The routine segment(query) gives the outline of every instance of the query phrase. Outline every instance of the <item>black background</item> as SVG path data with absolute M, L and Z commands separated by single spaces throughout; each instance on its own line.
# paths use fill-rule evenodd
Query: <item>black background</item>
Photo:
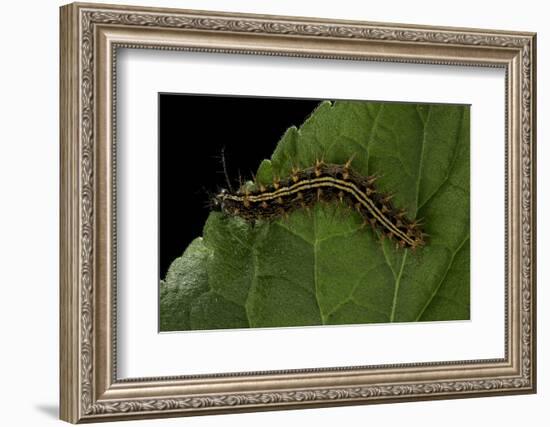
M 160 279 L 164 278 L 172 261 L 181 255 L 192 240 L 200 236 L 210 209 L 208 201 L 219 189 L 227 187 L 223 171 L 221 156 L 222 148 L 225 147 L 225 158 L 229 177 L 234 188 L 238 186 L 239 173 L 244 180 L 250 179 L 264 158 L 270 158 L 277 143 L 286 130 L 293 125 L 299 127 L 317 106 L 321 100 L 248 97 L 192 95 L 160 93 L 159 98 L 159 265 Z

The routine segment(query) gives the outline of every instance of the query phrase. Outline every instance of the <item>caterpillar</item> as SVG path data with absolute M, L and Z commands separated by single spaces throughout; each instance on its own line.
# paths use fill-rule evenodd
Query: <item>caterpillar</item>
M 259 185 L 254 189 L 243 186 L 235 193 L 223 189 L 213 197 L 212 207 L 230 216 L 238 216 L 249 222 L 260 220 L 275 220 L 297 209 L 308 209 L 316 203 L 323 201 L 336 201 L 346 204 L 361 215 L 364 226 L 368 225 L 380 231 L 382 236 L 395 240 L 397 247 L 416 249 L 425 245 L 427 234 L 423 233 L 420 221 L 408 219 L 404 210 L 395 208 L 392 202 L 392 195 L 379 193 L 374 185 L 377 177 L 373 175 L 365 177 L 351 168 L 351 159 L 343 165 L 325 163 L 318 159 L 313 167 L 302 169 L 293 169 L 291 175 L 284 179 L 275 179 L 270 186 Z

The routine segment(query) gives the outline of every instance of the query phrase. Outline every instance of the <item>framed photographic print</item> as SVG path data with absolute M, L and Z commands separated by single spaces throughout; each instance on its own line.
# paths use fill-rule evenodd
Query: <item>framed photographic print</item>
M 489 30 L 450 28 L 73 3 L 61 9 L 61 418 L 72 423 L 82 422 L 525 393 L 536 391 L 535 275 L 535 34 Z

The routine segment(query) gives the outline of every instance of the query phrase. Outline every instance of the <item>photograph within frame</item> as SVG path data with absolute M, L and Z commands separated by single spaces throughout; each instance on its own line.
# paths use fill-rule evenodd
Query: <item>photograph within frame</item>
M 159 164 L 160 332 L 196 330 L 428 321 L 466 320 L 470 319 L 469 222 L 469 123 L 470 107 L 465 105 L 305 99 L 173 94 L 159 94 Z M 167 260 L 166 253 L 179 245 L 180 256 Z M 231 183 L 231 166 L 237 166 L 239 181 Z M 191 226 L 201 227 L 210 210 L 203 237 Z M 224 199 L 230 194 L 244 198 L 237 202 Z M 194 166 L 183 161 L 193 157 Z M 201 138 L 200 148 L 192 139 Z M 417 212 L 409 219 L 406 212 Z

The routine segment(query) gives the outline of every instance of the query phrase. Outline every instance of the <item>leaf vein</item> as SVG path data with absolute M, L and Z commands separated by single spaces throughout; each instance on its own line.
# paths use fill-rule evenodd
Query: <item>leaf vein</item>
M 396 279 L 395 284 L 394 293 L 393 297 L 392 308 L 390 316 L 390 322 L 393 322 L 395 319 L 395 315 L 399 290 L 402 276 L 404 270 L 404 266 L 407 258 L 408 251 L 406 248 L 403 256 L 401 265 L 400 270 Z
M 426 138 L 427 132 L 426 133 L 428 123 L 430 119 L 431 113 L 431 107 L 429 105 L 425 122 L 422 119 L 423 125 L 423 136 L 421 148 L 419 165 L 416 186 L 416 192 L 415 213 L 415 217 L 418 213 L 418 210 L 420 190 L 420 186 L 422 174 L 422 171 L 424 163 L 424 155 L 426 142 Z
M 445 281 L 452 266 L 457 253 L 461 250 L 464 245 L 469 239 L 469 233 L 464 240 L 460 244 L 454 252 L 449 263 L 445 272 L 441 280 L 436 287 L 432 293 L 432 294 L 420 312 L 415 319 L 415 321 L 419 321 L 421 317 L 432 302 L 444 282 Z
M 459 145 L 458 139 L 453 152 L 453 157 L 449 168 L 445 177 L 431 195 L 424 200 L 417 208 L 417 212 L 430 201 L 434 198 L 443 187 L 445 183 L 449 180 L 453 171 L 458 158 L 459 149 Z M 462 110 L 462 117 L 460 127 L 461 127 L 466 114 Z M 457 139 L 460 138 L 458 135 Z

